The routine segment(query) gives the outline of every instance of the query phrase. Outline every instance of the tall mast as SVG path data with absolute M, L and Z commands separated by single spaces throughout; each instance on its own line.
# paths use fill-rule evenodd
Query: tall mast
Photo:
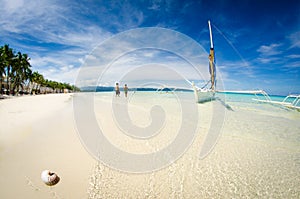
M 210 46 L 213 50 L 213 45 L 212 32 L 211 28 L 210 19 L 208 22 L 210 37 L 210 44 L 211 44 Z
M 215 90 L 215 86 L 216 82 L 215 81 L 216 75 L 215 62 L 215 58 L 213 42 L 212 33 L 211 24 L 209 20 L 208 22 L 210 37 L 210 46 L 209 63 L 209 70 L 211 77 L 211 87 L 210 89 L 214 91 Z

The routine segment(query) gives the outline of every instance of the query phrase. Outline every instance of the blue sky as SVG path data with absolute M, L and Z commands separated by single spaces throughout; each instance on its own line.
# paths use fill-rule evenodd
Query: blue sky
M 88 57 L 98 45 L 118 34 L 135 28 L 152 27 L 165 28 L 180 32 L 199 43 L 205 50 L 206 56 L 209 50 L 209 38 L 207 24 L 207 19 L 211 20 L 213 29 L 217 66 L 225 88 L 229 90 L 236 90 L 263 89 L 272 94 L 300 93 L 300 2 L 296 0 L 280 0 L 276 1 L 266 0 L 234 0 L 166 1 L 161 0 L 139 1 L 109 1 L 93 0 L 69 1 L 43 0 L 39 1 L 33 0 L 0 0 L 1 5 L 0 12 L 0 41 L 1 45 L 8 44 L 17 51 L 28 54 L 31 58 L 31 64 L 34 71 L 38 71 L 47 78 L 53 80 L 74 83 L 80 68 Z M 166 53 L 158 53 L 157 57 L 163 59 Z M 192 74 L 185 74 L 187 79 L 193 80 Z M 127 69 L 119 68 L 124 73 Z M 143 51 L 141 53 L 149 54 L 149 52 Z

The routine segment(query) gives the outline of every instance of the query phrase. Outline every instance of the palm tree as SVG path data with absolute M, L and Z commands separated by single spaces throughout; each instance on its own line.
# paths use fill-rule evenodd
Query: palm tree
M 30 79 L 31 79 L 31 80 L 33 84 L 32 92 L 33 90 L 33 92 L 37 92 L 39 85 L 39 80 L 41 79 L 40 76 L 42 75 L 37 72 L 33 72 Z
M 0 48 L 0 94 L 2 94 L 2 90 L 3 78 L 5 74 L 5 69 L 4 58 L 2 56 L 4 48 L 2 45 Z
M 4 93 L 2 92 L 3 82 L 5 82 L 4 86 L 8 94 L 14 94 L 16 90 L 18 94 L 20 87 L 24 92 L 24 86 L 27 87 L 26 90 L 27 92 L 32 93 L 32 90 L 39 94 L 41 86 L 46 87 L 45 91 L 56 92 L 64 92 L 64 88 L 65 89 L 76 91 L 80 91 L 80 89 L 72 85 L 44 79 L 43 75 L 37 72 L 32 73 L 31 66 L 29 62 L 30 59 L 27 54 L 23 54 L 19 51 L 16 55 L 7 43 L 3 46 L 0 46 L 0 94 Z M 27 81 L 27 86 L 25 85 Z
M 38 94 L 39 93 L 41 85 L 44 85 L 45 80 L 42 74 L 38 73 L 39 72 L 35 72 L 31 75 L 33 75 L 32 81 L 36 84 L 35 90 Z
M 9 95 L 11 88 L 11 86 L 10 78 L 12 63 L 13 65 L 14 54 L 12 49 L 8 47 L 10 46 L 6 44 L 1 48 L 1 65 L 2 71 L 4 68 L 4 74 L 6 71 L 6 88 Z
M 27 54 L 22 54 L 22 58 L 23 72 L 23 80 L 24 86 L 26 81 L 27 81 L 27 85 L 26 88 L 27 86 L 26 90 L 28 90 L 28 87 L 30 82 L 30 78 L 32 74 L 31 65 L 29 61 L 30 59 Z
M 13 95 L 15 90 L 17 87 L 17 94 L 19 91 L 20 86 L 21 87 L 23 92 L 24 88 L 24 85 L 26 80 L 28 80 L 32 72 L 30 68 L 31 66 L 29 62 L 30 59 L 27 54 L 23 54 L 20 52 L 18 52 L 14 60 L 12 70 L 11 76 L 12 84 L 12 89 Z
M 39 74 L 38 78 L 38 82 L 37 82 L 39 85 L 38 90 L 40 94 L 40 90 L 41 86 L 45 84 L 45 80 L 43 75 L 41 74 Z

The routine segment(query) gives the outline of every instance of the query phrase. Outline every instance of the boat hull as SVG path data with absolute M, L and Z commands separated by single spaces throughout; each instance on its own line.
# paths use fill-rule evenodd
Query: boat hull
M 214 100 L 215 98 L 215 92 L 211 90 L 194 90 L 195 98 L 196 102 L 198 103 L 202 103 Z

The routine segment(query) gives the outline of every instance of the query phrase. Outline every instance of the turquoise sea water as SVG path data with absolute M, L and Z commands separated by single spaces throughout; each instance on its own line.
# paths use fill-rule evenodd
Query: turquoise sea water
M 258 105 L 262 106 L 260 108 L 276 107 L 278 108 L 287 109 L 287 108 L 280 105 L 272 104 L 268 104 L 260 102 L 254 100 L 252 99 L 266 100 L 266 97 L 260 94 L 254 95 L 256 94 L 232 93 L 216 93 L 216 97 L 229 104 L 233 104 L 243 106 L 252 106 L 257 107 Z M 129 98 L 131 93 L 132 97 L 133 95 L 137 95 L 147 97 L 153 96 L 153 94 L 165 94 L 167 95 L 163 97 L 175 97 L 172 95 L 177 95 L 184 98 L 193 98 L 193 92 L 179 91 L 175 91 L 174 93 L 170 92 L 162 91 L 163 92 L 149 91 L 133 91 L 129 92 Z M 273 95 L 269 95 L 269 96 L 272 101 L 276 101 L 281 102 L 287 97 L 285 96 Z M 284 102 L 292 103 L 296 98 L 294 97 L 290 97 Z M 104 93 L 111 94 L 114 92 L 101 92 L 101 91 L 98 93 Z M 300 107 L 300 101 L 296 106 Z
M 290 97 L 286 99 L 286 96 L 270 95 L 267 97 L 263 95 L 259 94 L 255 95 L 256 94 L 247 94 L 227 93 L 217 93 L 216 96 L 219 97 L 229 104 L 233 104 L 237 106 L 242 106 L 242 107 L 246 106 L 258 109 L 273 111 L 278 111 L 276 110 L 285 111 L 300 111 L 300 109 L 293 108 L 293 109 L 285 107 L 285 106 L 278 104 L 271 103 L 267 103 L 256 101 L 257 100 L 268 100 L 268 99 L 275 102 L 285 102 L 293 104 L 294 102 L 298 100 L 294 97 Z M 295 105 L 300 108 L 300 102 L 299 102 Z
M 261 95 L 248 94 L 230 93 L 217 93 L 217 96 L 225 96 L 227 101 L 234 102 L 245 102 L 252 103 L 256 101 L 253 101 L 253 98 L 264 100 L 266 100 L 265 96 Z M 268 96 L 272 99 L 270 100 L 282 102 L 285 98 L 287 96 L 270 95 Z M 291 102 L 296 98 L 290 98 L 285 102 Z

